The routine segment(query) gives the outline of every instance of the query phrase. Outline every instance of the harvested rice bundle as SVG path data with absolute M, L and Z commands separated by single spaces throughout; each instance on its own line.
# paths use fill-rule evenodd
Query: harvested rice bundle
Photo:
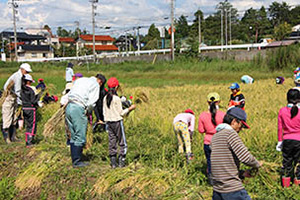
M 3 93 L 0 99 L 0 106 L 1 108 L 7 96 L 11 94 L 12 93 L 11 90 L 14 85 L 14 83 L 12 80 L 8 85 L 6 89 Z
M 65 111 L 66 105 L 62 106 L 64 107 L 59 108 L 55 114 L 45 123 L 44 128 L 44 129 L 43 133 L 44 137 L 52 137 L 55 133 L 59 127 L 58 124 L 65 121 Z

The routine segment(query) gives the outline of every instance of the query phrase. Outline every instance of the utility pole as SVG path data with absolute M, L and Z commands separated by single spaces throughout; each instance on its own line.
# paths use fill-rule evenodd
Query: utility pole
M 14 33 L 14 43 L 15 55 L 15 59 L 16 63 L 18 60 L 17 45 L 17 33 L 16 22 L 16 18 L 17 10 L 16 10 L 18 7 L 17 3 L 15 3 L 15 0 L 12 0 L 13 15 L 13 19 Z
M 126 54 L 128 57 L 128 51 L 127 38 L 127 30 L 125 33 L 125 44 Z
M 171 0 L 171 57 L 172 61 L 175 61 L 175 57 L 174 48 L 175 45 L 173 44 L 175 43 L 174 40 L 174 0 Z
M 138 26 L 137 29 L 137 36 L 138 50 L 138 55 L 140 55 L 140 42 L 139 29 L 142 27 Z
M 201 51 L 201 42 L 202 44 L 201 37 L 201 19 L 200 12 L 198 16 L 198 21 L 199 25 L 198 26 L 199 36 L 198 34 L 199 38 L 199 54 Z
M 93 34 L 93 59 L 94 63 L 96 61 L 96 57 L 95 44 L 95 17 L 96 13 L 95 15 L 95 10 L 97 6 L 94 4 L 99 2 L 97 1 L 99 0 L 90 0 L 90 1 L 92 4 L 92 18 Z
M 221 8 L 221 51 L 223 51 L 223 11 Z
M 80 25 L 79 21 L 76 21 L 74 22 L 77 27 L 77 31 L 78 39 L 79 41 L 80 36 L 80 32 L 79 25 Z M 78 40 L 76 43 L 76 55 L 78 61 L 79 51 Z
M 227 14 L 228 16 L 227 12 L 227 8 L 225 8 L 225 42 L 226 48 L 227 50 L 228 40 L 228 20 L 227 17 L 228 19 Z
M 233 49 L 231 48 L 232 44 L 232 32 L 231 28 L 232 22 L 232 16 L 231 11 L 233 10 L 230 9 L 229 17 L 230 19 L 230 25 L 229 26 L 230 30 L 229 28 L 230 34 L 230 49 Z

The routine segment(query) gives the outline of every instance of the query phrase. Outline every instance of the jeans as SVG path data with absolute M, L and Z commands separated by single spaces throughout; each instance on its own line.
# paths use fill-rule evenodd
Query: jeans
M 221 193 L 214 191 L 213 192 L 213 198 L 211 199 L 216 200 L 251 200 L 251 199 L 246 190 L 244 189 L 234 192 L 226 193 Z
M 210 174 L 211 174 L 211 161 L 210 156 L 211 158 L 211 152 L 210 145 L 204 144 L 204 150 L 207 162 L 207 173 Z

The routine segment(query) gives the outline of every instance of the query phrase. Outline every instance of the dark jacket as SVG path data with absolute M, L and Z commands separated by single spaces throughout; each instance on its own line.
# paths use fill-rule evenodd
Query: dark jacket
M 46 86 L 44 82 L 40 82 L 36 87 L 36 89 L 42 88 L 41 89 L 43 92 L 46 88 Z
M 100 90 L 99 98 L 94 109 L 95 114 L 97 119 L 97 123 L 99 120 L 104 121 L 103 110 L 103 98 L 106 96 L 107 92 L 104 87 L 105 83 L 106 83 L 106 79 L 105 78 L 105 82 L 101 85 Z
M 22 86 L 21 94 L 22 106 L 25 107 L 36 107 L 39 100 L 39 96 L 37 95 L 35 95 L 35 93 L 32 88 L 31 88 L 27 86 Z

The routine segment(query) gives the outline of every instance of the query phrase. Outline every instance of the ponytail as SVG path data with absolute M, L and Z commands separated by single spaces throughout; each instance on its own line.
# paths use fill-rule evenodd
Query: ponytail
M 214 101 L 210 103 L 210 107 L 209 110 L 211 114 L 211 122 L 216 126 L 217 125 L 215 117 L 216 115 L 217 109 L 215 103 L 217 102 Z
M 297 104 L 293 104 L 291 111 L 291 119 L 295 117 L 298 113 L 298 108 Z
M 287 94 L 287 99 L 288 103 L 293 105 L 291 111 L 291 119 L 295 117 L 298 113 L 298 105 L 297 105 L 300 101 L 300 93 L 298 89 L 290 89 Z
M 114 88 L 109 88 L 109 89 L 106 99 L 107 97 L 107 106 L 109 109 L 113 98 L 113 95 L 117 95 L 116 89 Z

